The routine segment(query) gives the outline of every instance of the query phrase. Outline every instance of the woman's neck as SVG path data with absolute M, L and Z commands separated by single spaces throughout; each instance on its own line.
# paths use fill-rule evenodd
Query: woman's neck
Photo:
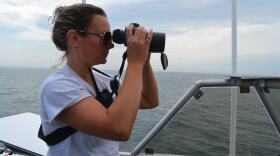
M 89 73 L 93 71 L 89 70 L 91 68 L 87 66 L 80 63 L 75 63 L 72 61 L 68 61 L 67 59 L 67 65 L 77 74 L 86 82 L 91 86 L 94 91 L 96 91 L 96 88 L 94 87 L 93 80 L 91 76 L 92 73 Z
M 69 57 L 67 59 L 67 65 L 76 73 L 83 79 L 87 82 L 89 82 L 91 79 L 89 71 L 89 67 L 90 69 L 91 67 L 87 65 L 82 63 L 81 61 L 75 60 L 73 58 Z

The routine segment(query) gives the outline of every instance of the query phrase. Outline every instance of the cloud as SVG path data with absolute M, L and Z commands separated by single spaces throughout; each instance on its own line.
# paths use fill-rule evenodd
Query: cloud
M 37 37 L 41 35 L 36 33 L 40 32 L 44 34 L 47 34 L 49 30 L 45 27 L 46 28 L 41 28 L 38 26 L 38 22 L 45 20 L 46 25 L 47 25 L 48 18 L 45 18 L 51 16 L 55 7 L 59 4 L 62 5 L 68 5 L 82 1 L 72 0 L 63 1 L 35 0 L 27 0 L 23 1 L 13 0 L 1 0 L 0 5 L 0 25 L 2 25 L 11 28 L 21 28 L 21 30 L 27 32 L 21 32 L 19 35 L 21 39 L 34 40 L 47 40 L 47 38 L 41 37 Z M 113 0 L 108 0 L 104 1 L 100 0 L 87 0 L 87 3 L 93 4 L 99 6 L 108 8 L 113 7 L 123 6 L 127 6 L 131 4 L 138 5 L 146 5 L 153 2 L 159 2 L 159 0 L 121 0 L 117 1 Z M 181 1 L 177 1 L 188 7 L 196 7 L 219 1 L 221 0 L 198 0 L 194 1 L 188 0 L 183 2 Z
M 230 55 L 229 51 L 230 49 L 230 26 L 223 24 L 218 23 L 214 24 L 200 23 L 194 24 L 186 24 L 186 27 L 174 27 L 172 30 L 173 33 L 169 36 L 167 36 L 166 50 L 171 52 L 171 53 L 184 55 L 190 57 L 201 57 L 199 58 L 207 57 L 207 58 L 211 57 L 226 56 Z
M 231 26 L 229 20 L 216 21 L 212 20 L 190 19 L 186 22 L 184 15 L 181 14 L 179 23 L 172 21 L 168 23 L 157 23 L 151 22 L 151 27 L 155 26 L 165 29 L 166 35 L 166 52 L 169 58 L 170 69 L 176 69 L 180 71 L 194 71 L 193 68 L 201 70 L 204 68 L 223 71 L 230 69 L 231 45 Z M 58 4 L 65 5 L 76 3 L 81 1 L 73 0 L 56 1 L 42 0 L 27 0 L 23 1 L 13 0 L 1 0 L 0 5 L 0 25 L 21 30 L 15 32 L 17 38 L 27 40 L 42 41 L 46 41 L 50 40 L 50 32 L 47 26 L 47 20 L 52 14 L 54 9 Z M 238 21 L 238 56 L 251 56 L 252 58 L 256 55 L 262 56 L 269 53 L 275 53 L 279 52 L 280 46 L 278 42 L 280 34 L 279 28 L 280 24 L 276 19 L 276 22 L 256 23 L 258 22 L 244 22 Z M 131 5 L 147 5 L 151 4 L 151 8 L 153 8 L 153 3 L 163 3 L 162 1 L 156 0 L 122 0 L 118 1 L 112 0 L 87 0 L 88 3 L 100 6 L 106 10 L 114 8 L 127 7 Z M 178 3 L 186 8 L 199 8 L 219 2 L 223 0 L 187 0 L 183 1 L 172 1 L 172 3 Z M 122 47 L 113 49 L 108 60 L 111 63 L 105 66 L 106 69 L 115 69 L 120 65 L 121 59 L 121 53 L 125 48 Z M 153 53 L 152 64 L 159 70 L 161 70 L 159 55 Z M 118 9 L 115 11 L 121 11 L 126 9 Z M 151 20 L 151 17 L 147 17 L 147 20 Z M 18 51 L 22 51 L 20 47 Z M 209 65 L 205 68 L 205 64 Z
M 23 30 L 16 35 L 21 39 L 42 41 L 43 40 L 50 40 L 47 36 L 49 33 L 48 25 L 48 20 L 50 16 L 52 16 L 53 11 L 57 5 L 67 5 L 77 3 L 80 1 L 74 0 L 60 1 L 38 0 L 27 0 L 23 1 L 13 0 L 2 0 L 0 3 L 0 25 L 10 28 L 19 29 Z M 109 4 L 111 5 L 120 4 L 124 4 L 133 2 L 135 3 L 136 1 L 123 0 L 117 3 L 114 1 L 102 1 L 98 0 L 90 1 L 89 0 L 86 2 L 98 5 L 105 5 Z M 46 26 L 41 28 L 38 23 L 43 22 Z
M 69 1 L 62 3 L 58 3 L 57 1 L 37 0 L 27 0 L 23 1 L 9 0 L 2 0 L 0 4 L 0 25 L 11 28 L 18 29 L 20 28 L 22 30 L 18 35 L 21 39 L 34 40 L 47 40 L 47 38 L 45 37 L 41 37 L 49 33 L 49 30 L 47 26 L 48 24 L 48 19 L 52 14 L 54 8 L 59 4 L 70 4 L 74 2 L 74 0 Z M 44 21 L 43 23 L 47 23 L 45 28 L 43 28 L 39 26 L 39 22 L 41 22 Z
M 222 0 L 184 0 L 185 1 L 179 0 L 175 0 L 171 1 L 167 0 L 117 0 L 119 1 L 113 0 L 92 0 L 86 0 L 86 2 L 92 4 L 104 7 L 110 7 L 127 5 L 131 5 L 131 4 L 135 5 L 139 5 L 140 8 L 142 4 L 143 5 L 149 5 L 153 3 L 165 3 L 167 6 L 169 2 L 170 3 L 183 5 L 186 8 L 195 8 L 200 7 L 211 4 L 214 4 L 218 2 L 221 2 Z
M 279 30 L 280 26 L 280 22 L 275 23 L 259 24 L 239 22 L 241 23 L 238 26 L 238 49 L 239 55 L 248 55 L 265 54 L 269 52 L 280 52 L 280 47 L 279 40 L 280 32 Z
M 187 27 L 178 27 L 174 26 L 171 31 L 169 37 L 167 33 L 167 42 L 166 49 L 175 53 L 183 53 L 187 52 L 185 55 L 197 56 L 202 57 L 209 57 L 213 56 L 217 57 L 222 55 L 227 56 L 231 55 L 231 25 L 223 24 L 219 22 L 213 23 L 205 23 L 197 21 L 200 23 L 186 23 Z M 279 39 L 280 33 L 279 29 L 280 23 L 255 24 L 249 23 L 240 23 L 238 26 L 238 55 L 259 54 L 265 54 L 266 52 L 279 51 L 280 47 L 277 43 Z
M 19 38 L 23 39 L 32 40 L 39 41 L 43 41 L 50 40 L 51 32 L 47 30 L 42 29 L 37 27 L 29 27 L 27 31 L 20 32 L 18 35 Z
M 167 33 L 166 48 L 166 52 L 169 58 L 170 69 L 178 71 L 206 71 L 221 72 L 230 71 L 231 63 L 231 27 L 229 24 L 218 22 L 204 23 L 206 22 L 200 22 L 196 23 L 185 23 L 186 26 L 171 26 L 171 31 Z M 253 59 L 257 56 L 275 55 L 275 54 L 279 53 L 280 46 L 277 42 L 280 35 L 278 28 L 280 27 L 280 23 L 268 23 L 264 24 L 248 23 L 240 23 L 238 26 L 238 60 L 245 56 Z
M 51 15 L 49 11 L 50 11 L 49 6 L 52 6 L 52 3 L 40 3 L 40 1 L 36 3 L 32 2 L 32 1 L 24 3 L 13 1 L 12 2 L 4 0 L 4 1 L 0 3 L 0 14 L 1 24 L 12 27 L 27 27 L 27 28 L 31 25 L 37 24 L 36 23 L 36 21 L 40 19 L 40 17 L 44 16 L 48 16 Z
M 107 7 L 106 6 L 108 7 L 117 6 L 115 5 L 119 6 L 133 4 L 145 3 L 149 2 L 149 3 L 157 1 L 160 1 L 158 0 L 116 0 L 118 1 L 114 0 L 86 0 L 86 4 L 87 3 L 103 7 Z

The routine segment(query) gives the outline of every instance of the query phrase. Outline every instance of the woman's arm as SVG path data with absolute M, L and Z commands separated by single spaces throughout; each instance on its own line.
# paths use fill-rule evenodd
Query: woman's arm
M 143 109 L 148 109 L 157 107 L 159 104 L 158 88 L 157 85 L 155 77 L 149 60 L 150 58 L 150 53 L 149 56 L 145 65 L 144 64 L 143 72 L 143 76 L 142 74 L 143 80 L 143 88 L 142 92 L 140 108 Z

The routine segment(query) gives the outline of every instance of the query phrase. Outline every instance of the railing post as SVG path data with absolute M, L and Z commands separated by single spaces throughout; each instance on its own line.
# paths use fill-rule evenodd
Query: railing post
M 232 22 L 232 45 L 232 69 L 231 73 L 233 76 L 237 74 L 237 22 L 236 9 L 237 11 L 236 2 L 238 0 L 231 0 L 232 8 L 231 6 L 232 15 L 231 23 Z M 235 156 L 236 134 L 236 116 L 237 94 L 237 90 L 236 88 L 232 88 L 231 91 L 231 113 L 230 132 L 230 151 L 229 155 L 231 156 Z

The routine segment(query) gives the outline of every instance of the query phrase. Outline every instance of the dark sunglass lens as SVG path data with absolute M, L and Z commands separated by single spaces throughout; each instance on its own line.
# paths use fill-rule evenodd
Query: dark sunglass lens
M 106 32 L 104 35 L 103 44 L 106 45 L 111 43 L 112 39 L 111 32 Z

